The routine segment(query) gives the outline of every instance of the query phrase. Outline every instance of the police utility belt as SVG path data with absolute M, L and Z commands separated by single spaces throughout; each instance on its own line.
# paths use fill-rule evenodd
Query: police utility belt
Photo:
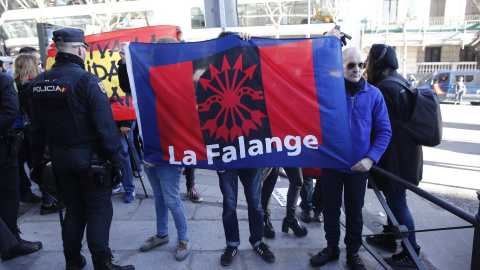
M 8 150 L 10 155 L 13 156 L 17 156 L 19 153 L 20 147 L 22 142 L 24 138 L 24 134 L 22 131 L 18 131 L 14 129 L 12 129 L 12 130 L 0 136 L 0 140 L 8 145 L 9 150 Z

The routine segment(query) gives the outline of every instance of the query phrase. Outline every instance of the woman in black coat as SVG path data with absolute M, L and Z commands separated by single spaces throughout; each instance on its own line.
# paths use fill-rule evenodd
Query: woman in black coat
M 22 53 L 18 55 L 14 61 L 14 68 L 13 75 L 18 93 L 20 108 L 26 119 L 25 130 L 25 137 L 22 143 L 22 147 L 21 151 L 24 151 L 25 156 L 19 162 L 21 165 L 19 169 L 24 170 L 23 165 L 26 161 L 30 168 L 29 164 L 31 161 L 31 154 L 30 138 L 28 130 L 31 118 L 30 86 L 40 71 L 41 67 L 36 56 L 31 54 Z M 40 215 L 44 215 L 56 213 L 59 211 L 58 206 L 54 202 L 55 199 L 42 190 L 42 205 L 40 209 Z M 20 189 L 30 189 L 31 183 L 23 170 L 20 185 Z
M 373 44 L 367 59 L 366 76 L 369 83 L 379 88 L 384 97 L 389 115 L 392 129 L 392 136 L 388 147 L 377 166 L 417 186 L 422 179 L 423 163 L 422 145 L 417 145 L 412 137 L 406 130 L 402 128 L 401 123 L 407 121 L 411 116 L 414 104 L 413 95 L 410 91 L 406 91 L 399 83 L 384 80 L 391 76 L 407 83 L 407 80 L 397 73 L 398 63 L 395 51 L 392 47 L 385 44 Z M 371 172 L 371 176 L 385 196 L 388 204 L 399 224 L 405 225 L 409 231 L 415 230 L 414 221 L 407 204 L 406 190 L 403 186 L 380 175 Z M 389 258 L 385 258 L 386 262 L 394 267 L 416 268 L 416 265 L 402 242 L 403 251 Z M 397 244 L 393 235 L 368 237 L 366 242 L 391 252 L 396 252 Z M 415 233 L 410 233 L 408 238 L 418 255 L 421 248 L 416 243 Z M 384 228 L 384 232 L 392 232 L 393 223 L 388 219 L 388 223 Z

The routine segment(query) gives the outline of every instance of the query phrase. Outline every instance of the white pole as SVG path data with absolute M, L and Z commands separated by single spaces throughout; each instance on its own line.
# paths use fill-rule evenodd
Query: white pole
M 311 0 L 308 0 L 307 18 L 307 23 L 308 27 L 307 29 L 306 38 L 310 38 L 310 24 L 311 8 L 310 10 L 311 4 Z
M 226 26 L 225 9 L 225 5 L 224 0 L 219 0 L 220 18 L 221 26 L 221 30 L 222 32 L 226 32 Z

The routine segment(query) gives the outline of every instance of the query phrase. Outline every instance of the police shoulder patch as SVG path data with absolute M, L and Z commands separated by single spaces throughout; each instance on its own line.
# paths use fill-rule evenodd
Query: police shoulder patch
M 101 82 L 99 82 L 98 85 L 100 89 L 103 93 L 106 93 L 106 89 L 103 83 Z

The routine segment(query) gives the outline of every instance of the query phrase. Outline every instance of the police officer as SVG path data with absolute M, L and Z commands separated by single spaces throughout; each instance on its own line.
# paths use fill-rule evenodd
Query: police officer
M 17 116 L 19 105 L 17 93 L 14 87 L 13 77 L 0 73 L 0 220 L 5 224 L 8 229 L 6 230 L 2 227 L 0 235 L 0 247 L 2 261 L 9 260 L 21 255 L 29 254 L 40 250 L 42 246 L 42 242 L 32 242 L 26 241 L 20 238 L 17 226 L 17 218 L 19 209 L 20 197 L 18 188 L 19 184 L 18 164 L 17 157 L 12 148 L 19 147 L 21 142 L 14 131 L 13 124 Z
M 120 266 L 112 264 L 109 246 L 109 234 L 113 211 L 111 200 L 111 189 L 112 185 L 110 172 L 120 180 L 122 168 L 119 156 L 120 143 L 112 113 L 104 86 L 98 77 L 84 70 L 84 60 L 87 53 L 88 45 L 85 41 L 84 33 L 82 29 L 64 28 L 53 32 L 53 38 L 57 52 L 55 63 L 50 70 L 40 74 L 32 85 L 30 91 L 32 102 L 32 119 L 30 128 L 33 151 L 33 166 L 31 177 L 38 182 L 43 165 L 42 160 L 47 136 L 52 146 L 51 160 L 59 181 L 66 208 L 65 220 L 62 230 L 62 236 L 67 269 L 81 269 L 86 265 L 85 258 L 80 254 L 82 239 L 87 226 L 86 237 L 95 270 L 112 269 L 134 269 L 132 265 Z M 111 170 L 106 162 L 111 161 Z

